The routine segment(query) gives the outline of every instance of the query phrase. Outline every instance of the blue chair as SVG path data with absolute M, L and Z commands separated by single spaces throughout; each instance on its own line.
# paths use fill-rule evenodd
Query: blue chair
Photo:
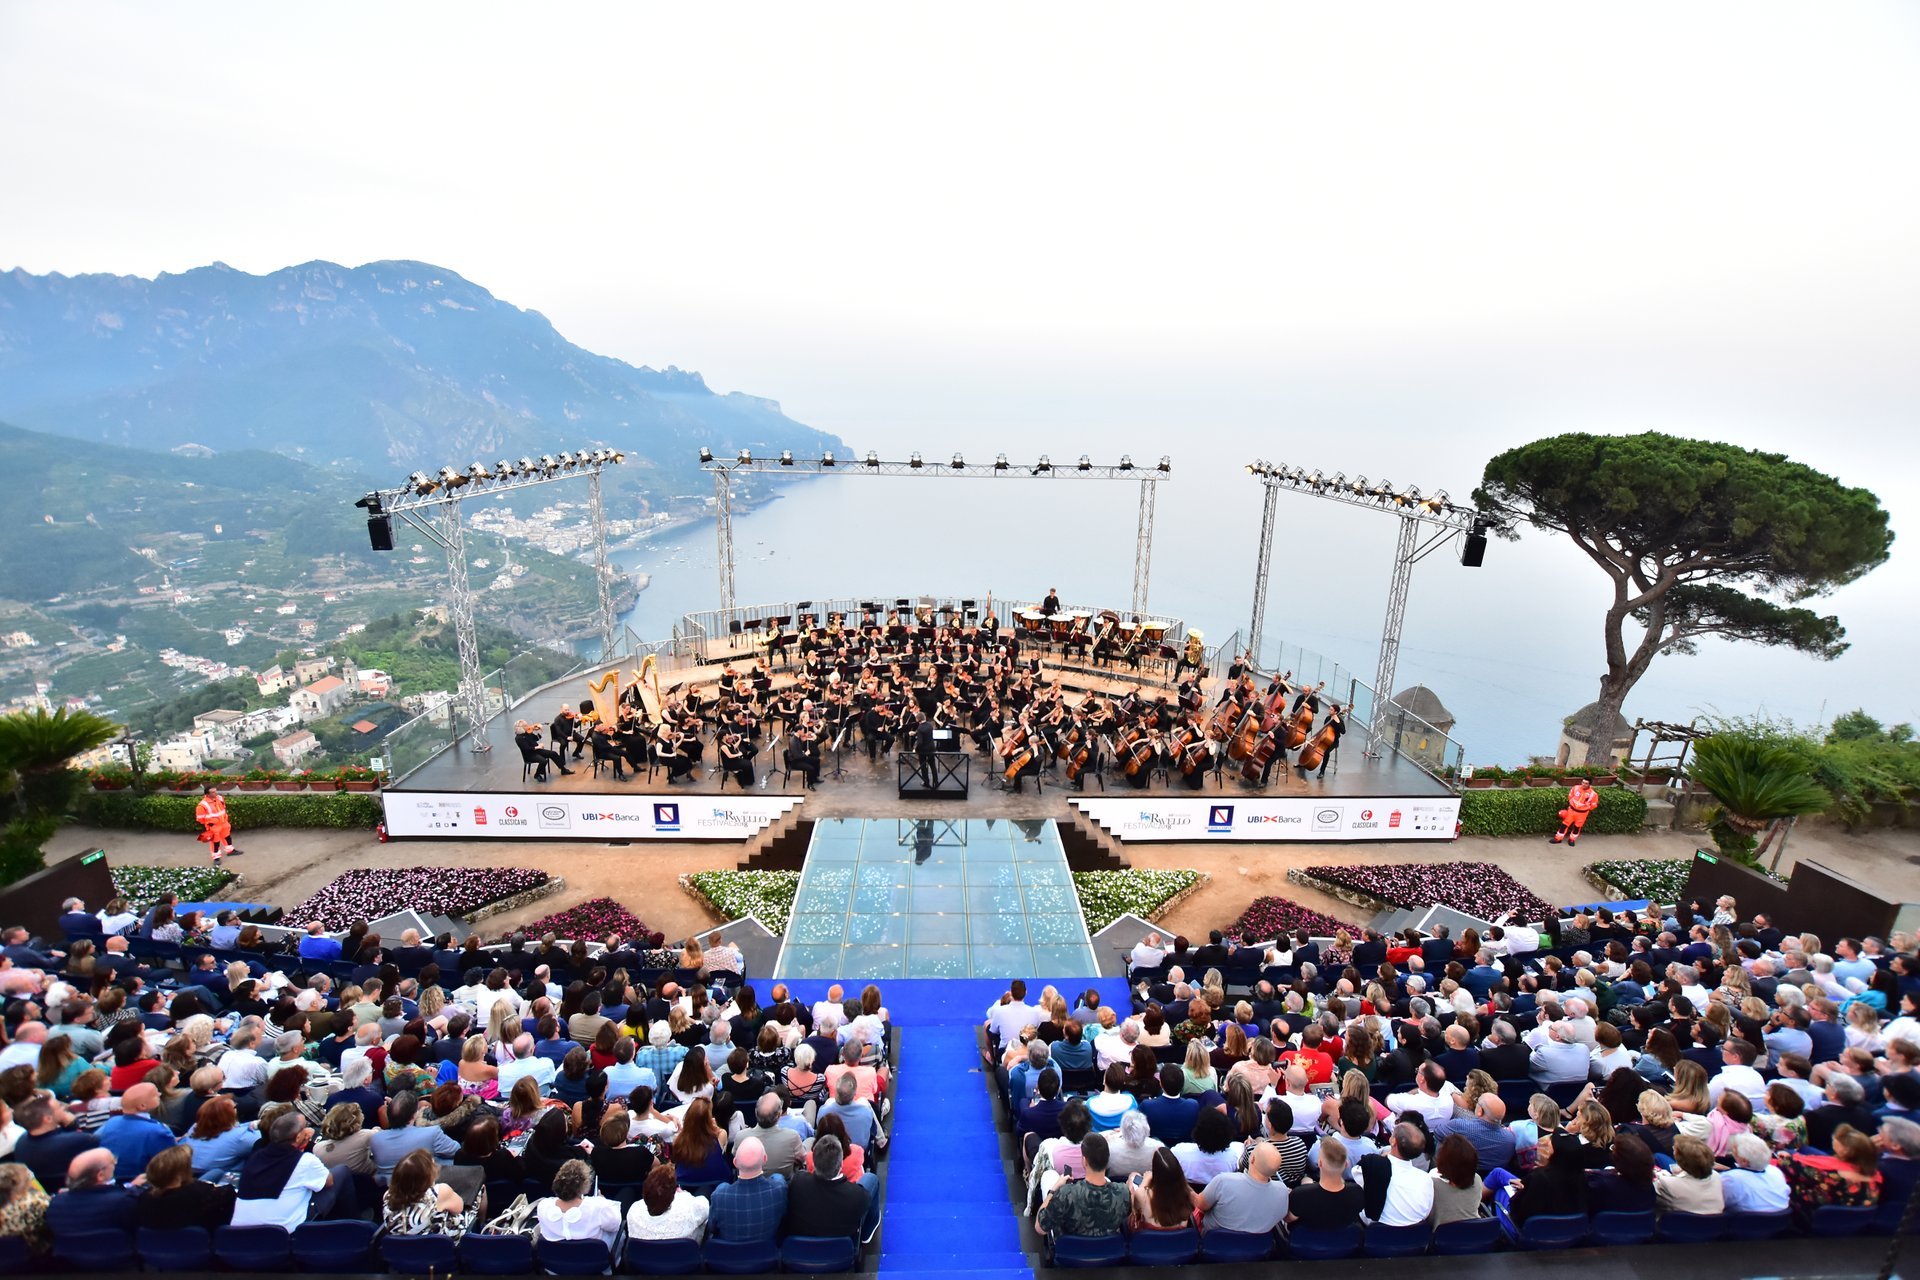
M 387 1271 L 408 1275 L 428 1275 L 453 1272 L 457 1265 L 456 1239 L 450 1236 L 429 1234 L 418 1236 L 386 1236 L 381 1239 L 380 1254 Z
M 1534 1093 L 1542 1091 L 1532 1080 L 1522 1080 L 1497 1081 L 1497 1093 L 1510 1116 L 1526 1116 L 1528 1105 Z
M 224 1269 L 245 1272 L 288 1272 L 294 1269 L 290 1234 L 278 1226 L 227 1226 L 216 1229 L 213 1239 L 214 1256 Z
M 293 1246 L 300 1259 L 302 1270 L 329 1273 L 364 1273 L 372 1264 L 376 1226 L 370 1222 L 354 1220 L 304 1222 L 293 1232 Z
M 1425 1223 L 1407 1226 L 1392 1226 L 1372 1225 L 1366 1228 L 1364 1239 L 1364 1256 L 1371 1258 L 1391 1258 L 1423 1255 L 1427 1250 L 1431 1234 Z
M 1871 1229 L 1876 1212 L 1874 1208 L 1861 1208 L 1831 1205 L 1823 1205 L 1814 1209 L 1808 1225 L 1809 1234 L 1818 1237 L 1846 1237 L 1856 1235 Z
M 1460 1256 L 1493 1252 L 1499 1245 L 1502 1235 L 1499 1220 L 1491 1216 L 1445 1223 L 1435 1229 L 1430 1245 L 1432 1254 L 1444 1256 Z
M 141 1227 L 136 1231 L 135 1246 L 144 1268 L 155 1271 L 203 1271 L 209 1269 L 212 1256 L 212 1237 L 205 1228 L 158 1229 Z
M 1591 1225 L 1592 1243 L 1597 1246 L 1608 1247 L 1640 1245 L 1653 1239 L 1656 1229 L 1656 1220 L 1653 1211 L 1604 1211 L 1593 1216 Z
M 705 1244 L 704 1257 L 707 1270 L 721 1274 L 758 1274 L 777 1271 L 780 1256 L 778 1247 L 771 1242 L 746 1242 L 710 1240 Z
M 1726 1227 L 1722 1215 L 1704 1215 L 1678 1211 L 1665 1213 L 1660 1219 L 1658 1226 L 1659 1238 L 1665 1242 L 1688 1243 L 1714 1242 L 1725 1237 Z
M 1202 1233 L 1200 1256 L 1204 1262 L 1244 1262 L 1265 1260 L 1273 1255 L 1276 1242 L 1274 1233 L 1250 1233 L 1216 1229 Z
M 1102 1236 L 1059 1235 L 1052 1240 L 1053 1266 L 1063 1268 L 1102 1268 L 1123 1265 L 1127 1256 L 1127 1241 L 1120 1233 Z
M 782 1269 L 791 1272 L 819 1274 L 856 1270 L 857 1256 L 853 1239 L 847 1237 L 789 1236 L 780 1245 L 780 1258 Z
M 14 1274 L 31 1270 L 32 1254 L 24 1236 L 0 1236 L 0 1274 Z
M 660 1241 L 628 1239 L 624 1252 L 624 1271 L 644 1275 L 682 1275 L 700 1272 L 703 1264 L 700 1242 L 690 1239 Z
M 1795 1227 L 1792 1213 L 1785 1210 L 1773 1213 L 1737 1212 L 1723 1215 L 1727 1239 L 1745 1241 L 1771 1239 L 1793 1231 Z
M 1517 1242 L 1520 1247 L 1527 1250 L 1570 1248 L 1583 1244 L 1589 1233 L 1590 1226 L 1588 1218 L 1583 1214 L 1537 1215 L 1526 1220 L 1519 1229 Z
M 611 1261 L 608 1246 L 600 1239 L 552 1241 L 542 1239 L 536 1244 L 536 1259 L 542 1270 L 554 1275 L 599 1275 L 609 1269 Z
M 55 1236 L 52 1242 L 52 1256 L 70 1269 L 82 1271 L 132 1271 L 136 1266 L 133 1239 L 126 1232 L 115 1230 L 68 1232 Z
M 460 1269 L 464 1274 L 507 1275 L 521 1275 L 533 1271 L 533 1246 L 531 1236 L 511 1234 L 493 1235 L 471 1232 L 461 1236 L 456 1247 Z
M 1586 1089 L 1586 1081 L 1564 1081 L 1546 1084 L 1542 1090 L 1564 1110 Z
M 1890 1197 L 1883 1191 L 1882 1199 L 1876 1209 L 1872 1230 L 1879 1234 L 1897 1234 L 1904 1217 L 1907 1203 L 1906 1196 Z
M 1199 1255 L 1201 1242 L 1200 1233 L 1196 1228 L 1189 1227 L 1178 1231 L 1154 1230 L 1136 1230 L 1131 1236 L 1127 1256 L 1134 1264 L 1152 1266 L 1177 1266 L 1190 1264 Z
M 1307 1228 L 1296 1228 L 1288 1235 L 1288 1246 L 1293 1258 L 1305 1261 L 1337 1260 L 1353 1257 L 1362 1245 L 1362 1231 L 1357 1224 L 1342 1228 L 1318 1230 Z

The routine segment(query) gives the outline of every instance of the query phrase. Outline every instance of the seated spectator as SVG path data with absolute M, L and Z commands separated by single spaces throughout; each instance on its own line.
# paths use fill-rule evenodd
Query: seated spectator
M 1070 1020 L 1061 1039 L 1051 1046 L 1051 1061 L 1062 1070 L 1078 1070 L 1089 1069 L 1094 1066 L 1093 1042 L 1086 1036 L 1083 1022 L 1076 1020 Z
M 69 1097 L 72 1085 L 76 1078 L 89 1068 L 89 1062 L 74 1051 L 72 1037 L 66 1034 L 55 1034 L 49 1036 L 41 1046 L 38 1056 L 36 1082 L 38 1087 L 50 1093 L 53 1097 L 64 1101 Z
M 1838 1129 L 1844 1126 L 1854 1128 L 1870 1136 L 1878 1127 L 1879 1119 L 1866 1105 L 1864 1088 L 1856 1078 L 1836 1071 L 1827 1077 L 1823 1104 L 1807 1112 L 1805 1118 L 1808 1145 L 1825 1150 L 1836 1150 L 1835 1137 Z
M 196 1113 L 194 1124 L 180 1141 L 190 1149 L 194 1177 L 215 1179 L 239 1169 L 257 1144 L 260 1136 L 254 1124 L 238 1124 L 235 1101 L 231 1096 L 221 1095 L 208 1100 Z
M 1303 1183 L 1290 1194 L 1288 1223 L 1321 1230 L 1338 1229 L 1359 1223 L 1365 1207 L 1365 1191 L 1349 1180 L 1349 1149 L 1339 1137 L 1330 1136 L 1321 1139 L 1313 1151 L 1318 1172 L 1314 1181 Z
M 1656 1179 L 1656 1194 L 1661 1211 L 1679 1211 L 1698 1214 L 1718 1214 L 1724 1210 L 1724 1195 L 1711 1150 L 1703 1140 L 1684 1135 L 1677 1138 L 1674 1145 L 1674 1167 L 1661 1170 Z
M 523 1177 L 529 1182 L 535 1184 L 542 1195 L 551 1194 L 554 1180 L 563 1166 L 584 1156 L 586 1152 L 570 1138 L 567 1114 L 563 1109 L 551 1108 L 544 1111 L 533 1128 L 521 1156 Z
M 1108 1147 L 1105 1136 L 1090 1132 L 1081 1144 L 1084 1177 L 1060 1181 L 1043 1202 L 1036 1219 L 1036 1229 L 1047 1235 L 1105 1236 L 1118 1234 L 1129 1220 L 1132 1202 L 1127 1188 L 1107 1178 Z
M 736 1180 L 717 1187 L 710 1197 L 710 1231 L 714 1239 L 748 1242 L 770 1242 L 776 1239 L 785 1216 L 787 1204 L 787 1180 L 780 1175 L 766 1173 L 767 1153 L 758 1136 L 748 1136 L 739 1143 L 734 1156 Z
M 409 1091 L 402 1091 L 391 1098 L 388 1104 L 388 1127 L 372 1135 L 369 1146 L 377 1177 L 388 1179 L 403 1157 L 416 1149 L 426 1149 L 437 1159 L 451 1159 L 459 1151 L 458 1143 L 435 1123 L 416 1123 L 419 1105 L 416 1095 Z
M 456 1234 L 463 1225 L 464 1214 L 460 1195 L 450 1186 L 437 1180 L 438 1166 L 433 1156 L 424 1149 L 415 1149 L 403 1157 L 395 1167 L 382 1202 L 381 1230 L 388 1235 L 409 1236 Z
M 597 1239 L 612 1249 L 621 1229 L 621 1213 L 619 1203 L 600 1195 L 588 1193 L 593 1181 L 592 1171 L 583 1160 L 573 1159 L 564 1163 L 553 1175 L 551 1195 L 540 1199 L 535 1208 L 539 1239 L 552 1241 Z M 654 1170 L 649 1176 L 649 1186 L 653 1176 L 661 1170 Z
M 1411 1111 L 1421 1115 L 1429 1124 L 1452 1119 L 1455 1113 L 1452 1099 L 1459 1091 L 1436 1062 L 1430 1060 L 1417 1067 L 1415 1075 L 1415 1089 L 1390 1095 L 1386 1100 L 1387 1109 L 1396 1116 Z
M 1427 1221 L 1432 1213 L 1435 1195 L 1433 1182 L 1426 1171 L 1415 1164 L 1425 1153 L 1425 1136 L 1415 1124 L 1403 1121 L 1394 1126 L 1386 1153 L 1364 1156 L 1354 1171 L 1354 1179 L 1366 1193 L 1368 1222 L 1387 1226 L 1409 1226 Z
M 1137 1173 L 1131 1176 L 1131 1229 L 1135 1231 L 1178 1230 L 1196 1226 L 1196 1199 L 1181 1167 L 1168 1148 L 1161 1146 L 1154 1149 L 1149 1170 L 1143 1174 Z
M 646 1145 L 631 1143 L 631 1115 L 623 1108 L 609 1111 L 601 1123 L 596 1144 L 591 1153 L 590 1161 L 593 1171 L 602 1182 L 617 1186 L 641 1187 L 654 1162 L 652 1152 Z
M 35 1093 L 19 1103 L 15 1115 L 24 1132 L 15 1142 L 12 1158 L 27 1167 L 41 1187 L 54 1192 L 63 1186 L 71 1163 L 79 1154 L 98 1148 L 99 1144 L 94 1135 L 79 1130 L 70 1111 L 58 1098 Z
M 48 1251 L 50 1238 L 46 1225 L 46 1212 L 51 1200 L 25 1166 L 17 1163 L 0 1164 L 0 1238 L 16 1238 L 24 1241 L 30 1254 L 36 1257 L 44 1255 Z
M 709 1202 L 678 1187 L 673 1166 L 667 1162 L 655 1166 L 646 1179 L 641 1198 L 628 1209 L 626 1221 L 629 1238 L 635 1240 L 700 1239 L 704 1232 L 709 1212 Z
M 1202 1108 L 1196 1119 L 1191 1139 L 1172 1148 L 1190 1182 L 1203 1186 L 1220 1173 L 1236 1171 L 1239 1167 L 1244 1153 L 1242 1144 L 1234 1140 L 1234 1125 L 1223 1112 L 1213 1107 Z
M 275 1117 L 268 1126 L 265 1141 L 255 1147 L 241 1168 L 233 1217 L 233 1226 L 274 1225 L 290 1231 L 310 1217 L 324 1218 L 338 1192 L 332 1176 L 325 1164 L 307 1150 L 314 1132 L 297 1113 L 288 1112 Z
M 789 1125 L 785 1104 L 777 1091 L 770 1091 L 757 1098 L 750 1124 L 744 1124 L 742 1131 L 760 1141 L 765 1157 L 765 1172 L 784 1178 L 790 1177 L 799 1159 L 805 1139 L 803 1135 L 804 1121 Z
M 115 1158 L 109 1150 L 93 1149 L 76 1155 L 67 1170 L 64 1189 L 52 1197 L 45 1214 L 46 1227 L 56 1241 L 63 1235 L 92 1231 L 118 1231 L 130 1233 L 136 1225 L 134 1192 L 115 1181 Z
M 1508 1167 L 1514 1163 L 1517 1146 L 1517 1135 L 1505 1125 L 1505 1105 L 1496 1092 L 1484 1092 L 1474 1101 L 1471 1112 L 1459 1109 L 1466 1095 L 1457 1095 L 1455 1099 L 1456 1110 L 1452 1116 L 1432 1124 L 1430 1128 L 1433 1135 L 1443 1141 L 1452 1136 L 1462 1136 L 1476 1150 L 1476 1171 L 1483 1176 L 1495 1169 Z
M 831 1137 L 839 1144 L 842 1151 L 842 1175 L 852 1181 L 860 1181 L 866 1176 L 864 1148 L 851 1142 L 843 1122 L 838 1115 L 823 1115 L 815 1134 L 815 1145 L 820 1137 Z M 812 1149 L 810 1148 L 803 1153 L 798 1167 L 807 1172 L 815 1172 Z
M 1186 1078 L 1183 1068 L 1167 1063 L 1159 1069 L 1159 1093 L 1138 1102 L 1138 1109 L 1147 1120 L 1153 1137 L 1163 1143 L 1171 1144 L 1187 1141 L 1201 1106 L 1197 1098 L 1183 1096 L 1182 1092 Z M 1122 1121 L 1126 1113 L 1123 1109 Z
M 847 1180 L 842 1171 L 843 1152 L 838 1138 L 824 1133 L 815 1139 L 812 1155 L 818 1171 L 796 1174 L 789 1184 L 785 1232 L 790 1235 L 862 1237 L 873 1195 L 864 1183 Z
M 1656 1164 L 1647 1144 L 1631 1133 L 1617 1130 L 1612 1146 L 1612 1167 L 1591 1171 L 1588 1176 L 1588 1196 L 1590 1211 L 1596 1214 L 1606 1211 L 1635 1212 L 1654 1212 L 1657 1204 L 1654 1182 Z
M 864 1148 L 871 1148 L 879 1126 L 878 1118 L 871 1105 L 857 1098 L 855 1086 L 850 1076 L 843 1076 L 837 1084 L 834 1093 L 834 1100 L 819 1108 L 818 1116 L 836 1115 L 845 1126 L 853 1142 Z
M 1254 1144 L 1249 1151 L 1245 1170 L 1224 1172 L 1209 1179 L 1200 1198 L 1206 1230 L 1227 1230 L 1258 1234 L 1272 1231 L 1286 1220 L 1289 1206 L 1289 1190 L 1280 1177 L 1282 1159 L 1280 1151 L 1274 1144 L 1262 1141 Z
M 1832 1133 L 1833 1154 L 1798 1153 L 1782 1162 L 1780 1168 L 1788 1184 L 1794 1213 L 1805 1216 L 1819 1206 L 1872 1207 L 1879 1203 L 1880 1190 L 1879 1155 L 1872 1138 L 1852 1126 L 1843 1124 Z
M 1456 1133 L 1441 1141 L 1434 1158 L 1434 1167 L 1430 1175 L 1433 1181 L 1432 1225 L 1438 1226 L 1450 1222 L 1480 1217 L 1484 1186 L 1478 1172 L 1479 1154 L 1467 1138 Z
M 1010 1110 L 1018 1113 L 1036 1088 L 1040 1078 L 1048 1074 L 1059 1075 L 1060 1069 L 1052 1064 L 1049 1044 L 1036 1039 L 1026 1044 L 1024 1060 L 1007 1072 L 1007 1086 Z M 837 1081 L 838 1073 L 846 1070 L 845 1066 L 837 1065 L 828 1069 L 827 1078 L 829 1086 Z M 873 1102 L 874 1094 L 856 1091 L 856 1095 L 869 1102 Z
M 1128 1090 L 1129 1070 L 1116 1062 L 1105 1070 L 1101 1091 L 1087 1099 L 1087 1106 L 1095 1132 L 1103 1132 L 1117 1128 L 1122 1115 L 1136 1108 L 1136 1099 Z
M 372 1131 L 364 1127 L 364 1114 L 359 1106 L 350 1102 L 334 1102 L 323 1117 L 318 1140 L 313 1145 L 313 1152 L 330 1171 L 341 1170 L 371 1178 L 375 1170 L 371 1154 Z
M 1584 1215 L 1588 1212 L 1586 1172 L 1580 1163 L 1578 1140 L 1570 1134 L 1543 1133 L 1537 1145 L 1534 1167 L 1523 1180 L 1498 1172 L 1487 1183 L 1494 1191 L 1496 1210 L 1512 1227 L 1519 1228 L 1529 1217 L 1570 1214 Z
M 1141 1109 L 1124 1114 L 1119 1130 L 1108 1136 L 1108 1173 L 1111 1178 L 1126 1179 L 1145 1173 L 1151 1168 L 1157 1152 L 1170 1151 L 1162 1141 L 1152 1135 L 1147 1115 Z
M 1579 1160 L 1583 1167 L 1590 1170 L 1606 1167 L 1611 1161 L 1611 1148 L 1615 1135 L 1610 1117 L 1603 1106 L 1590 1098 L 1576 1105 L 1566 1129 L 1580 1141 Z
M 1771 1164 L 1771 1152 L 1765 1140 L 1749 1132 L 1734 1137 L 1730 1145 L 1733 1166 L 1720 1175 L 1725 1210 L 1731 1212 L 1777 1213 L 1789 1210 L 1790 1194 L 1784 1174 Z
M 677 1180 L 691 1185 L 719 1183 L 727 1180 L 731 1171 L 727 1150 L 727 1135 L 714 1120 L 711 1104 L 705 1098 L 697 1098 L 686 1107 L 680 1131 L 671 1144 Z

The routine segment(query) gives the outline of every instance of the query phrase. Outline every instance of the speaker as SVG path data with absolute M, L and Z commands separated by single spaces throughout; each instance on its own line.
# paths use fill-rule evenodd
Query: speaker
M 391 517 L 384 514 L 377 514 L 368 516 L 368 532 L 372 551 L 394 551 L 394 544 Z
M 1482 567 L 1488 542 L 1484 526 L 1477 525 L 1466 535 L 1461 554 L 1461 564 L 1466 567 Z

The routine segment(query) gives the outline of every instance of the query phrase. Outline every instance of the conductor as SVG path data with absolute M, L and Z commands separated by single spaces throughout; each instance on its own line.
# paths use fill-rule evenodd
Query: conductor
M 935 727 L 932 718 L 921 719 L 916 731 L 915 740 L 915 747 L 921 779 L 924 786 L 930 790 L 935 787 Z

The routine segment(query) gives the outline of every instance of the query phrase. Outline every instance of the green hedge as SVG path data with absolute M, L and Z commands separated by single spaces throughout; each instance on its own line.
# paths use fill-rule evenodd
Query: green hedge
M 1558 787 L 1536 788 L 1468 788 L 1461 795 L 1462 836 L 1551 835 L 1559 825 L 1559 812 L 1566 804 L 1568 789 Z M 1648 802 L 1639 792 L 1622 788 L 1605 787 L 1597 789 L 1601 801 L 1586 823 L 1584 834 L 1631 834 L 1639 831 L 1645 823 Z
M 236 832 L 274 827 L 303 828 L 371 829 L 383 819 L 383 809 L 378 792 L 286 793 L 270 792 L 235 792 L 227 796 L 228 810 Z M 194 794 L 94 791 L 83 793 L 75 807 L 75 819 L 87 825 L 110 828 L 173 831 L 197 834 L 200 829 L 193 815 L 200 796 Z

